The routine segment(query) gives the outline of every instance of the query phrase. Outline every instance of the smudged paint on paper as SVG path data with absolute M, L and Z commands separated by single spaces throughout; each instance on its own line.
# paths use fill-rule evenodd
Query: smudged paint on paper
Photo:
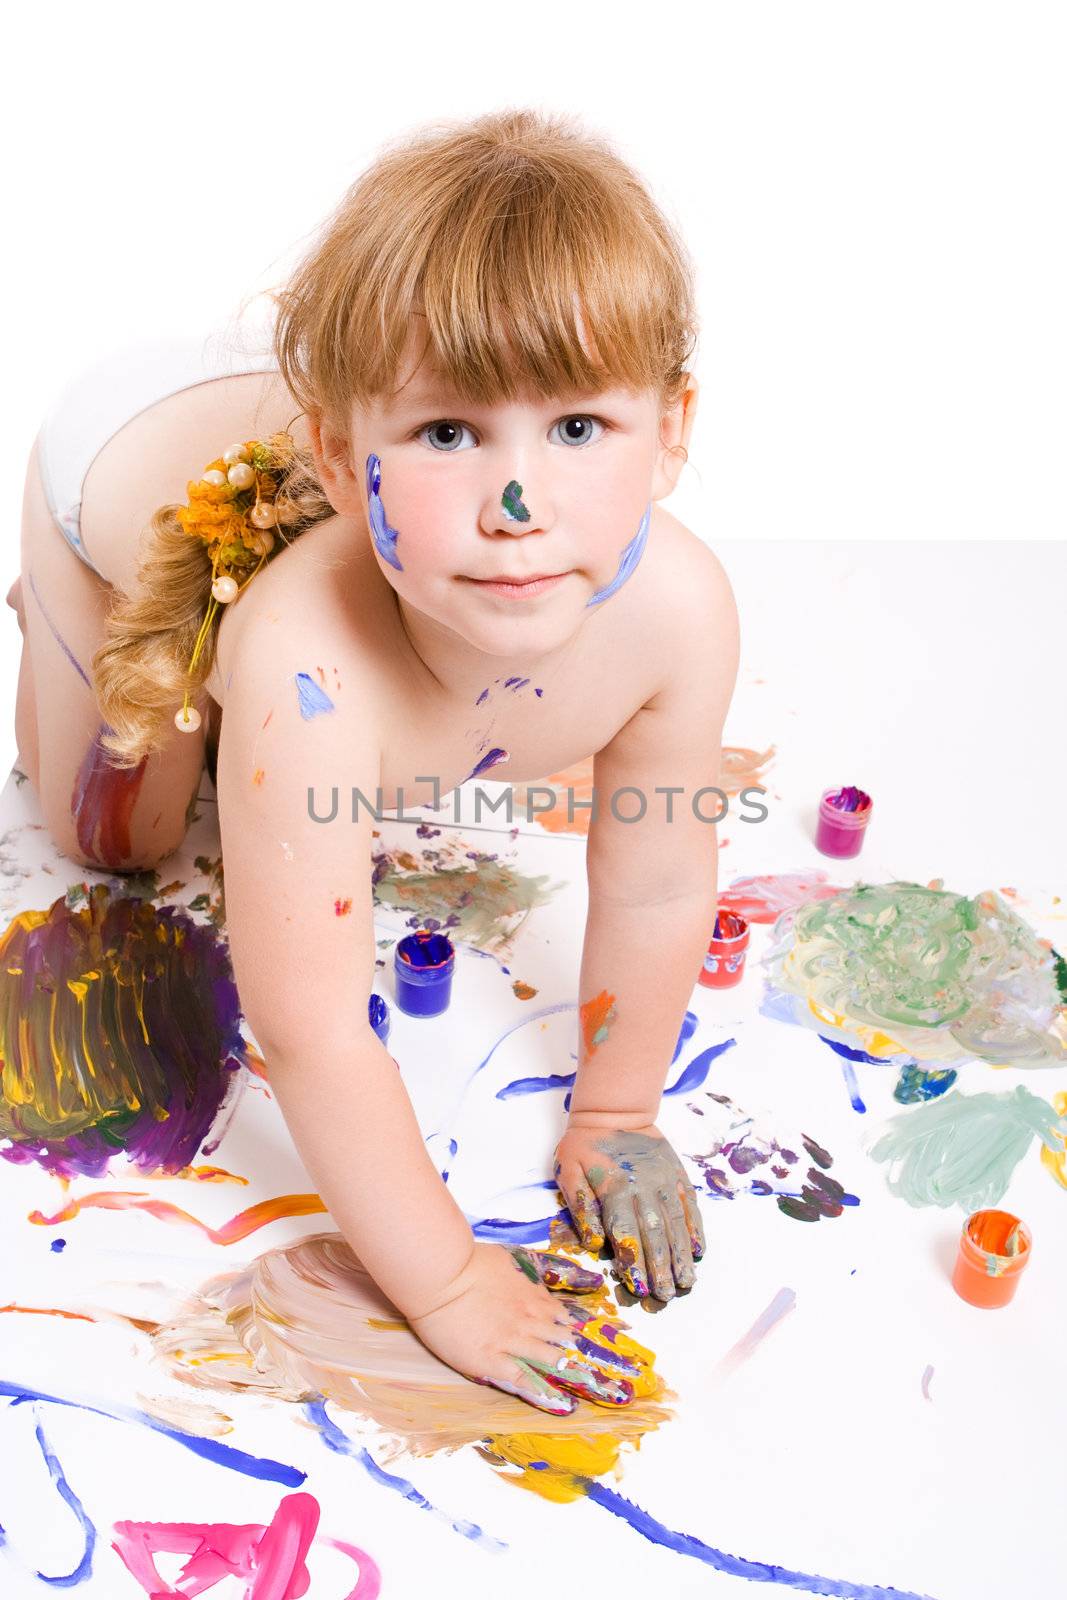
M 106 1405 L 63 1397 L 0 1378 L 0 1396 L 21 1403 L 33 1401 L 70 1408 L 117 1421 L 137 1424 L 168 1437 L 201 1458 L 248 1476 L 294 1488 L 303 1482 L 306 1476 L 302 1471 L 270 1458 L 255 1457 L 228 1445 L 174 1428 L 135 1408 L 116 1404 Z
M 1011 1092 L 964 1095 L 956 1089 L 937 1100 L 894 1117 L 870 1151 L 872 1158 L 887 1165 L 886 1180 L 890 1190 L 913 1206 L 960 1206 L 968 1212 L 995 1206 L 1004 1195 L 1014 1171 L 1036 1135 L 1047 1149 L 1055 1151 L 1067 1133 L 1067 1123 L 1048 1102 L 1020 1086 Z
M 261 1256 L 243 1270 L 211 1279 L 172 1321 L 153 1331 L 154 1351 L 180 1378 L 214 1392 L 251 1390 L 290 1401 L 326 1402 L 368 1418 L 418 1457 L 481 1442 L 519 1466 L 534 1416 L 540 1445 L 532 1459 L 556 1461 L 551 1471 L 523 1472 L 523 1485 L 549 1498 L 570 1498 L 565 1481 L 557 1494 L 552 1480 L 568 1472 L 568 1450 L 580 1448 L 589 1436 L 604 1440 L 605 1471 L 616 1465 L 621 1448 L 667 1420 L 664 1382 L 654 1372 L 652 1354 L 620 1332 L 615 1346 L 642 1370 L 633 1403 L 605 1408 L 585 1402 L 566 1415 L 535 1414 L 522 1400 L 469 1380 L 440 1362 L 409 1330 L 399 1331 L 391 1325 L 404 1320 L 337 1234 L 321 1234 Z M 613 1310 L 606 1289 L 580 1297 L 592 1317 L 582 1332 L 595 1339 Z
M 958 1074 L 956 1069 L 924 1069 L 917 1062 L 902 1066 L 900 1075 L 893 1092 L 894 1097 L 900 1104 L 917 1104 L 934 1099 L 947 1092 L 956 1081 Z
M 746 1362 L 771 1331 L 784 1317 L 796 1308 L 796 1292 L 792 1288 L 784 1287 L 779 1289 L 769 1304 L 748 1330 L 726 1354 L 718 1364 L 716 1371 L 719 1376 L 728 1377 Z
M 932 1401 L 932 1397 L 930 1393 L 930 1382 L 934 1373 L 934 1367 L 928 1364 L 924 1369 L 921 1380 L 921 1388 L 923 1396 L 927 1401 Z
M 367 456 L 366 475 L 368 503 L 368 516 L 373 542 L 378 553 L 385 562 L 398 570 L 403 570 L 397 551 L 398 531 L 389 525 L 381 495 L 381 463 L 379 457 L 373 453 Z
M 748 1114 L 729 1097 L 705 1090 L 700 1108 L 694 1102 L 689 1109 L 702 1110 L 701 1133 L 711 1143 L 704 1151 L 686 1156 L 701 1172 L 707 1192 L 712 1198 L 733 1200 L 739 1194 L 775 1197 L 778 1210 L 795 1221 L 813 1221 L 840 1216 L 846 1206 L 857 1206 L 860 1200 L 827 1174 L 834 1161 L 830 1153 L 806 1134 L 792 1141 Z M 811 1164 L 806 1169 L 806 1178 L 799 1178 L 802 1148 Z
M 794 1020 L 817 1029 L 823 1020 L 850 1029 L 864 1047 L 880 1057 L 895 1052 L 940 1065 L 976 1056 L 994 1065 L 1043 1066 L 1067 1064 L 1067 1012 L 1057 981 L 1057 955 L 994 890 L 971 898 L 908 882 L 883 884 L 860 884 L 817 903 L 807 903 L 782 917 L 764 961 L 772 987 L 794 998 Z
M 481 1548 L 497 1553 L 507 1549 L 507 1543 L 487 1534 L 476 1524 L 461 1518 L 454 1518 L 434 1505 L 408 1480 L 384 1470 L 364 1446 L 358 1445 L 329 1417 L 322 1399 L 306 1403 L 304 1412 L 320 1433 L 326 1446 L 334 1452 L 355 1459 L 376 1483 L 399 1494 L 410 1503 L 443 1521 L 455 1531 Z M 408 1324 L 402 1319 L 384 1324 L 406 1332 Z M 371 1325 L 382 1326 L 384 1319 L 371 1319 Z
M 60 898 L 45 911 L 19 912 L 0 938 L 0 1137 L 12 1144 L 0 1147 L 9 1162 L 35 1162 L 60 1176 L 99 1176 L 119 1153 L 140 1170 L 175 1174 L 186 1168 L 201 1147 L 209 1154 L 217 1143 L 204 1143 L 228 1100 L 231 1110 L 247 1051 L 239 1030 L 240 1010 L 227 945 L 212 927 L 198 923 L 181 908 L 112 894 L 99 883 L 75 906 Z
M 532 790 L 524 784 L 513 784 L 512 797 L 514 807 L 547 832 L 588 835 L 594 797 L 594 757 L 589 757 L 540 781 Z M 773 745 L 761 753 L 744 747 L 724 746 L 722 750 L 720 786 L 728 796 L 735 796 L 745 789 L 759 784 L 762 766 L 770 761 L 774 753 Z M 546 791 L 552 801 L 545 805 Z M 755 879 L 739 881 L 763 882 Z
M 114 1525 L 113 1547 L 135 1580 L 153 1600 L 165 1594 L 198 1594 L 228 1578 L 245 1580 L 244 1600 L 298 1600 L 308 1592 L 313 1580 L 305 1561 L 315 1539 L 321 1512 L 316 1498 L 305 1491 L 283 1496 L 269 1524 L 182 1523 L 120 1521 Z M 381 1571 L 367 1552 L 344 1541 L 322 1540 L 347 1554 L 359 1568 L 359 1579 L 346 1600 L 377 1600 L 381 1587 Z M 155 1564 L 156 1555 L 187 1555 L 173 1588 L 163 1580 Z
M 1067 1188 L 1067 1136 L 1053 1128 L 1055 1142 L 1051 1147 L 1043 1144 L 1040 1153 L 1042 1162 L 1053 1178 L 1062 1186 Z M 1053 1106 L 1059 1118 L 1067 1118 L 1067 1093 L 1060 1092 L 1053 1096 Z
M 262 1201 L 240 1212 L 219 1227 L 213 1227 L 173 1204 L 136 1193 L 104 1190 L 72 1199 L 57 1213 L 49 1217 L 38 1210 L 29 1212 L 28 1221 L 36 1225 L 50 1226 L 73 1219 L 82 1211 L 95 1208 L 107 1210 L 141 1210 L 162 1221 L 194 1228 L 213 1243 L 227 1245 L 240 1242 L 266 1224 L 287 1217 L 326 1214 L 327 1208 L 319 1195 L 312 1193 L 283 1195 Z
M 472 850 L 463 838 L 453 838 L 440 848 L 423 847 L 417 855 L 405 849 L 377 847 L 372 852 L 372 887 L 375 904 L 408 911 L 408 926 L 447 931 L 452 938 L 480 950 L 504 950 L 510 944 L 534 909 L 547 903 L 564 884 L 545 875 L 529 876 L 497 854 Z

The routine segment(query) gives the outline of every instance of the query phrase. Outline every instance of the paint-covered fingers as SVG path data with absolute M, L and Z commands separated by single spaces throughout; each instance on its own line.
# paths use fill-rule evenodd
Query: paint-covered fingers
M 691 1254 L 693 1261 L 699 1261 L 703 1257 L 706 1247 L 706 1240 L 698 1197 L 692 1183 L 684 1172 L 678 1181 L 677 1188 L 685 1219 L 685 1223 L 690 1243 Z
M 537 1360 L 520 1363 L 531 1368 L 564 1395 L 584 1399 L 597 1404 L 615 1406 L 630 1404 L 634 1397 L 633 1384 L 624 1377 L 604 1372 L 594 1360 L 577 1352 L 561 1351 L 554 1363 L 543 1363 Z
M 669 1247 L 672 1278 L 678 1290 L 686 1291 L 692 1288 L 695 1281 L 695 1272 L 693 1256 L 693 1243 L 687 1218 L 679 1190 L 665 1190 L 660 1197 L 661 1212 L 665 1222 Z
M 629 1190 L 601 1196 L 601 1207 L 608 1243 L 613 1253 L 615 1270 L 633 1294 L 642 1299 L 649 1291 L 649 1283 L 641 1238 L 635 1213 L 633 1197 Z
M 516 1264 L 528 1277 L 543 1284 L 548 1289 L 582 1293 L 596 1290 L 602 1286 L 603 1278 L 601 1274 L 583 1267 L 578 1263 L 563 1255 L 520 1247 L 516 1247 L 511 1251 Z
M 661 1195 L 647 1196 L 639 1193 L 636 1205 L 650 1290 L 657 1298 L 664 1301 L 673 1298 L 676 1292 L 669 1230 Z
M 477 1377 L 472 1380 L 483 1385 L 494 1387 L 552 1415 L 570 1415 L 577 1407 L 577 1400 L 548 1382 L 545 1377 L 528 1362 L 514 1358 L 509 1365 L 509 1376 Z
M 556 1165 L 555 1176 L 577 1236 L 584 1249 L 595 1255 L 602 1249 L 605 1241 L 604 1228 L 596 1196 L 582 1168 L 574 1162 Z

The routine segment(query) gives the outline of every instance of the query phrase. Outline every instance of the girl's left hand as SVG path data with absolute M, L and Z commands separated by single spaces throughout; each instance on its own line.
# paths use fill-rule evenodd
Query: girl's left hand
M 694 1263 L 704 1254 L 705 1240 L 696 1193 L 674 1149 L 654 1124 L 630 1130 L 570 1125 L 555 1151 L 555 1175 L 582 1245 L 596 1255 L 607 1240 L 615 1258 L 615 1265 L 632 1293 L 641 1298 L 650 1293 L 663 1301 L 674 1297 L 677 1289 L 690 1290 L 695 1280 Z

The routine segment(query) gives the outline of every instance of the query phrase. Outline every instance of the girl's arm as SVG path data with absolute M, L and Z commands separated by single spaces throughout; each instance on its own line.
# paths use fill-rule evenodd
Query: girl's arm
M 716 909 L 719 828 L 713 820 L 720 814 L 721 737 L 736 678 L 739 650 L 736 607 L 726 575 L 712 552 L 695 540 L 686 552 L 687 570 L 673 588 L 669 616 L 671 644 L 665 683 L 594 759 L 596 806 L 587 848 L 589 905 L 580 981 L 579 1061 L 567 1131 L 557 1149 L 558 1181 L 584 1242 L 593 1247 L 606 1235 L 634 1293 L 668 1297 L 693 1283 L 693 1262 L 704 1250 L 696 1193 L 674 1151 L 655 1126 L 662 1091 L 714 922 Z M 610 797 L 625 788 L 614 810 Z
M 346 665 L 342 688 L 323 660 L 322 638 L 282 639 L 268 616 L 255 615 L 243 626 L 222 723 L 217 784 L 225 876 L 226 924 L 243 1012 L 266 1058 L 267 1074 L 302 1159 L 348 1244 L 429 1348 L 458 1370 L 556 1412 L 573 1410 L 577 1394 L 614 1403 L 633 1397 L 609 1370 L 607 1375 L 575 1347 L 573 1314 L 543 1287 L 542 1274 L 577 1292 L 601 1281 L 571 1264 L 479 1243 L 431 1162 L 398 1069 L 371 1029 L 367 1015 L 375 962 L 371 860 L 373 816 L 363 804 L 352 821 L 351 790 L 356 787 L 375 805 L 380 766 L 373 682 Z

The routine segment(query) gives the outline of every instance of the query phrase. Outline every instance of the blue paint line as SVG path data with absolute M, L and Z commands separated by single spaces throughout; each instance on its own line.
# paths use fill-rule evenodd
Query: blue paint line
M 31 590 L 44 617 L 47 624 L 58 644 L 85 684 L 92 690 L 93 686 L 90 679 L 68 646 L 52 620 L 41 598 L 31 570 L 28 576 Z
M 887 1587 L 867 1585 L 802 1573 L 772 1564 L 740 1558 L 706 1544 L 694 1536 L 672 1530 L 631 1501 L 595 1480 L 581 1480 L 588 1499 L 625 1521 L 631 1528 L 651 1542 L 680 1554 L 692 1557 L 717 1570 L 735 1576 L 844 1600 L 930 1600 L 929 1596 Z
M 503 1218 L 468 1219 L 475 1237 L 482 1240 L 510 1245 L 519 1244 L 539 1244 L 549 1240 L 551 1224 L 556 1221 L 570 1224 L 569 1212 L 561 1210 L 551 1216 L 527 1222 L 521 1222 Z
M 57 1588 L 70 1588 L 78 1585 L 91 1575 L 97 1531 L 78 1497 L 70 1485 L 57 1458 L 48 1445 L 35 1405 L 33 1409 L 36 1420 L 36 1437 L 50 1475 L 61 1497 L 73 1513 L 81 1527 L 85 1541 L 82 1555 L 76 1567 L 69 1573 L 58 1576 L 50 1576 L 38 1571 L 37 1576 L 43 1582 Z
M 647 539 L 651 513 L 650 501 L 643 515 L 637 532 L 622 552 L 619 565 L 615 576 L 605 588 L 596 592 L 587 603 L 587 608 L 600 603 L 615 593 L 630 576 L 640 561 Z
M 403 570 L 397 551 L 398 531 L 390 526 L 380 494 L 381 478 L 381 459 L 375 454 L 369 454 L 366 463 L 366 476 L 368 503 L 368 515 L 374 545 L 382 559 L 397 570 Z
M 685 1068 L 677 1081 L 663 1091 L 664 1097 L 690 1092 L 701 1086 L 705 1081 L 713 1061 L 736 1043 L 734 1037 L 711 1046 L 696 1056 Z
M 319 1431 L 323 1441 L 330 1450 L 359 1462 L 375 1482 L 398 1493 L 415 1506 L 445 1521 L 457 1532 L 482 1548 L 498 1553 L 508 1549 L 507 1543 L 486 1534 L 477 1524 L 461 1519 L 454 1519 L 434 1505 L 409 1481 L 387 1471 L 378 1464 L 366 1449 L 356 1444 L 332 1420 L 327 1414 L 324 1401 L 321 1399 L 304 1404 L 305 1413 Z
M 576 1080 L 576 1073 L 521 1078 L 510 1082 L 497 1092 L 495 1098 L 503 1100 L 540 1092 L 573 1087 Z
M 676 1061 L 684 1046 L 692 1036 L 698 1024 L 698 1018 L 695 1012 L 687 1010 L 685 1014 L 679 1035 L 671 1061 L 671 1065 Z
M 289 1487 L 297 1487 L 305 1481 L 307 1475 L 296 1468 L 272 1459 L 256 1457 L 214 1440 L 184 1433 L 135 1408 L 116 1406 L 109 1408 L 45 1393 L 0 1379 L 0 1398 L 9 1398 L 16 1404 L 37 1401 L 76 1409 L 118 1421 L 138 1424 L 172 1439 L 195 1454 L 224 1467 L 264 1481 L 276 1482 Z
M 873 1055 L 858 1047 L 852 1047 L 840 1041 L 818 1034 L 819 1038 L 832 1049 L 847 1060 L 866 1064 L 885 1065 L 889 1058 Z
M 867 1108 L 860 1094 L 855 1068 L 850 1060 L 842 1060 L 842 1071 L 852 1107 L 857 1113 L 865 1113 Z
M 300 672 L 294 676 L 298 691 L 300 714 L 304 720 L 311 720 L 315 715 L 335 710 L 335 704 L 308 673 Z

